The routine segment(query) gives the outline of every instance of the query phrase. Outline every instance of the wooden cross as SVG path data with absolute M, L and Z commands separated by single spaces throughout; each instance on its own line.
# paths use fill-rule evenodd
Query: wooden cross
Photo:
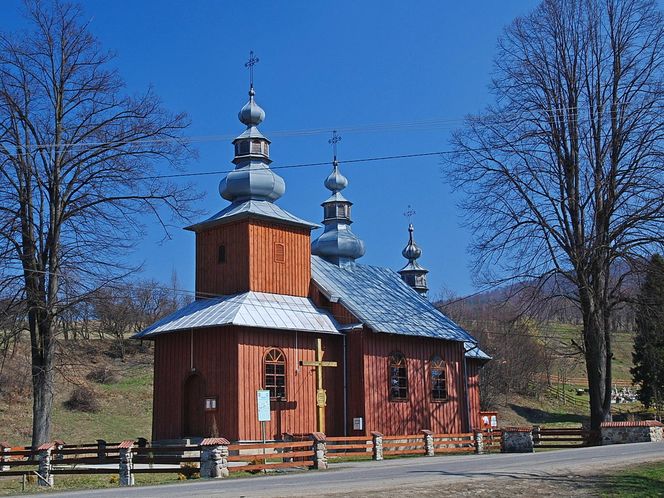
M 316 361 L 301 361 L 300 366 L 311 366 L 316 367 L 317 387 L 316 399 L 318 410 L 318 432 L 325 433 L 325 409 L 327 397 L 325 388 L 323 390 L 323 367 L 338 367 L 337 362 L 331 361 L 323 361 L 323 357 L 324 353 L 322 349 L 322 340 L 317 337 L 317 342 Z

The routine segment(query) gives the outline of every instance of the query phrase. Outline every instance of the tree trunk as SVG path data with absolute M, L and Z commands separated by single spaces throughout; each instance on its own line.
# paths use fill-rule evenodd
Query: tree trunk
M 33 407 L 32 443 L 33 450 L 51 439 L 51 416 L 54 394 L 54 344 L 52 333 L 51 324 L 42 316 L 40 320 L 36 318 L 37 313 L 33 311 L 30 314 L 30 328 L 32 347 L 32 369 Z
M 581 304 L 583 315 L 583 332 L 584 338 L 586 367 L 589 387 L 590 403 L 591 430 L 598 430 L 602 422 L 611 421 L 611 364 L 610 345 L 607 341 L 607 329 L 608 325 L 605 321 L 602 313 L 596 305 L 595 298 L 590 296 L 588 292 L 582 292 Z

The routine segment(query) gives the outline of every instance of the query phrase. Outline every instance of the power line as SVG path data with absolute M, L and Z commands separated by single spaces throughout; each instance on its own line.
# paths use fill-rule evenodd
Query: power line
M 388 160 L 404 159 L 422 157 L 439 156 L 453 153 L 453 151 L 437 151 L 433 152 L 427 152 L 375 157 L 363 158 L 344 160 L 338 160 L 338 163 L 347 164 Z M 213 175 L 228 174 L 236 170 L 234 169 L 220 170 L 206 172 L 190 173 L 182 173 L 167 175 L 158 175 L 139 177 L 136 180 L 179 178 L 182 177 L 208 176 Z M 269 167 L 270 170 L 292 169 L 323 166 L 332 164 L 331 160 L 322 162 L 303 163 Z M 260 167 L 251 167 L 242 169 L 248 171 L 253 170 L 264 169 Z
M 268 133 L 274 137 L 292 137 L 311 136 L 330 133 L 334 130 L 345 133 L 381 132 L 398 131 L 408 129 L 431 129 L 461 124 L 467 121 L 468 117 L 458 118 L 433 118 L 421 120 L 398 122 L 382 122 L 366 124 L 289 130 L 276 130 Z M 76 149 L 81 149 L 105 146 L 116 146 L 140 144 L 153 144 L 174 142 L 179 143 L 195 143 L 214 142 L 232 140 L 237 137 L 236 133 L 175 137 L 168 137 L 156 139 L 83 142 L 43 143 L 19 146 L 11 144 L 6 145 L 16 150 L 51 149 L 71 148 Z M 526 118 L 528 113 L 542 113 L 547 114 L 564 112 L 583 111 L 586 107 L 572 106 L 551 109 L 533 108 L 526 108 L 519 112 L 506 113 L 499 113 L 499 118 L 493 117 L 492 123 L 510 122 Z M 664 105 L 654 105 L 647 108 L 656 109 L 664 108 Z M 589 120 L 576 117 L 576 121 L 582 123 Z M 481 114 L 476 114 L 469 117 L 488 117 Z M 625 107 L 631 104 L 626 102 L 618 104 Z M 609 109 L 604 114 L 610 114 L 613 110 Z

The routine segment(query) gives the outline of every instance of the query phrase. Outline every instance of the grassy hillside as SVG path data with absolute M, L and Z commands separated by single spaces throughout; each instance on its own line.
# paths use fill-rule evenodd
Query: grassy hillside
M 137 344 L 129 348 L 124 360 L 117 358 L 111 343 L 103 340 L 91 340 L 83 342 L 67 341 L 60 358 L 56 386 L 56 398 L 53 415 L 53 437 L 74 443 L 91 442 L 99 438 L 112 442 L 137 437 L 151 437 L 152 387 L 152 344 L 145 344 L 145 348 L 139 348 Z M 15 445 L 29 444 L 31 435 L 31 402 L 26 352 L 19 349 L 4 368 L 3 385 L 0 395 L 0 441 L 7 441 Z M 91 389 L 99 408 L 94 414 L 66 409 L 64 403 L 78 385 Z M 102 384 L 86 379 L 90 372 L 105 369 L 117 380 L 108 384 Z

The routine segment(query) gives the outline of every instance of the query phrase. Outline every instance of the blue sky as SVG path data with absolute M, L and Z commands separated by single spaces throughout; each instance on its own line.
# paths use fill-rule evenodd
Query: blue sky
M 92 30 L 104 46 L 117 52 L 116 63 L 131 92 L 142 92 L 150 83 L 171 111 L 187 111 L 192 121 L 188 136 L 235 136 L 243 131 L 236 114 L 247 100 L 248 76 L 244 64 L 252 48 L 260 59 L 255 76 L 256 99 L 268 114 L 260 130 L 272 140 L 271 155 L 275 166 L 331 160 L 330 132 L 279 136 L 283 131 L 357 128 L 341 132 L 340 160 L 449 150 L 449 132 L 461 125 L 463 115 L 480 110 L 492 100 L 488 90 L 497 38 L 511 20 L 530 11 L 538 3 L 530 0 L 474 1 L 305 1 L 123 0 L 82 2 Z M 435 298 L 444 287 L 460 295 L 472 292 L 468 231 L 462 227 L 462 214 L 455 205 L 459 199 L 449 188 L 439 156 L 341 165 L 350 183 L 344 194 L 354 203 L 353 230 L 365 241 L 367 252 L 360 262 L 399 269 L 405 262 L 400 253 L 407 240 L 407 220 L 402 214 L 410 204 L 415 210 L 415 236 L 423 251 L 421 263 L 429 269 L 430 295 Z M 175 268 L 183 288 L 194 289 L 194 234 L 174 228 L 171 240 L 161 243 L 164 234 L 152 223 L 132 258 L 145 263 L 143 275 L 167 282 Z M 328 195 L 322 183 L 332 166 L 280 170 L 288 190 L 277 203 L 299 217 L 318 222 L 323 218 L 320 204 Z M 185 167 L 190 173 L 231 169 L 231 139 L 198 142 L 198 157 Z M 211 214 L 228 204 L 216 192 L 221 175 L 200 177 L 193 180 L 206 195 L 199 207 Z M 20 25 L 20 0 L 4 0 L 0 28 L 9 32 Z M 396 127 L 379 131 L 376 125 L 434 121 L 435 124 Z

